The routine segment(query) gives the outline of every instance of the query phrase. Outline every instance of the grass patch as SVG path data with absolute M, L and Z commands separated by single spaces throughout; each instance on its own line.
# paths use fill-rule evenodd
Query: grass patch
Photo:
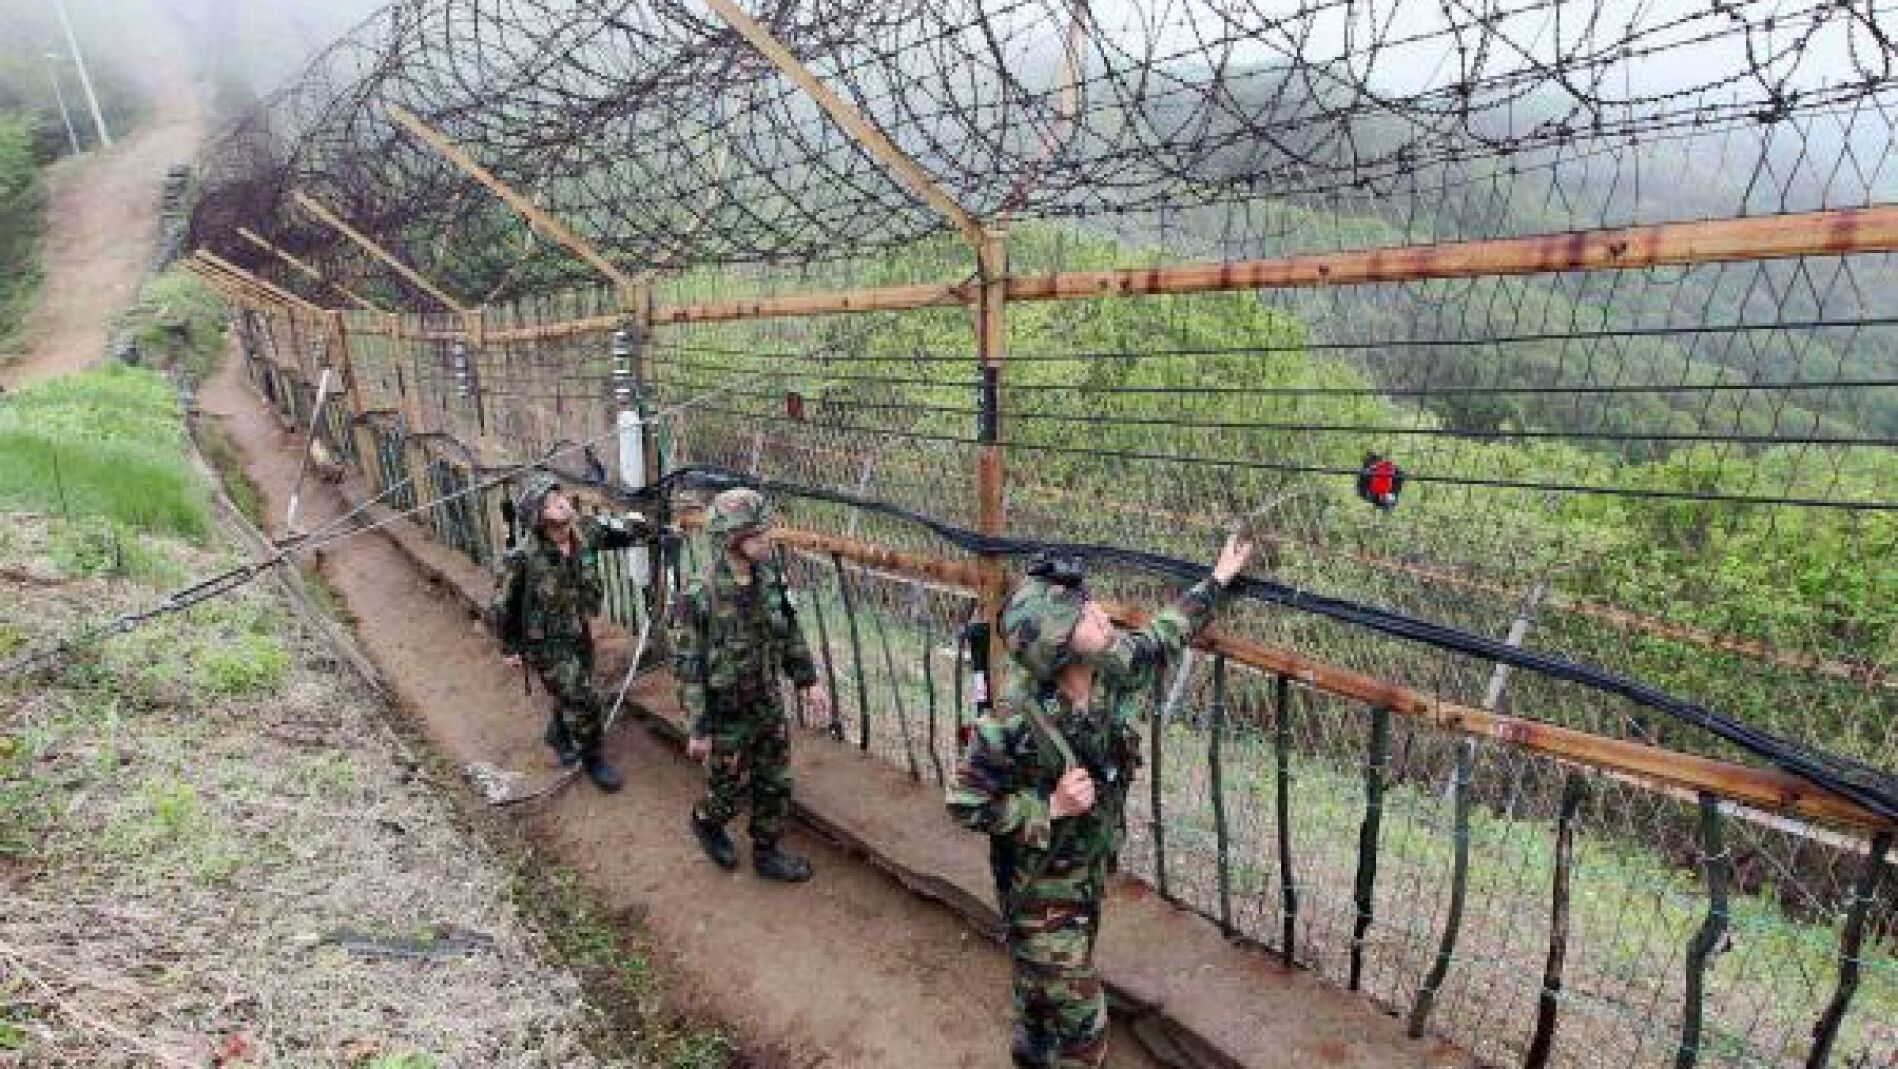
M 57 527 L 49 557 L 65 576 L 95 578 L 126 578 L 157 586 L 170 586 L 183 581 L 184 573 L 172 558 L 152 543 L 116 522 L 100 517 L 88 517 Z
M 227 495 L 234 506 L 254 527 L 262 528 L 264 523 L 264 507 L 261 493 L 245 473 L 241 453 L 233 438 L 217 420 L 201 418 L 195 421 L 196 433 L 201 453 L 218 475 Z
M 663 1005 L 663 982 L 652 961 L 650 949 L 630 925 L 618 924 L 589 897 L 571 868 L 539 866 L 530 859 L 517 864 L 514 897 L 547 934 L 561 962 L 578 973 L 610 1018 L 603 1038 L 624 1045 L 630 1036 L 633 1050 L 616 1052 L 673 1069 L 723 1069 L 732 1064 L 738 1052 L 731 1036 L 720 1030 L 695 1025 L 668 1012 Z
M 290 666 L 290 654 L 284 643 L 274 635 L 252 633 L 209 644 L 201 649 L 195 661 L 202 690 L 213 696 L 241 697 L 272 693 L 280 689 Z
M 182 874 L 200 887 L 224 884 L 243 864 L 244 858 L 229 835 L 218 824 L 191 783 L 176 777 L 159 777 L 146 782 L 141 792 L 124 803 L 108 822 L 96 845 L 106 855 L 128 860 L 153 871 Z
M 224 353 L 228 319 L 222 299 L 205 282 L 180 267 L 173 267 L 151 279 L 142 291 L 138 303 L 125 315 L 123 324 L 138 351 L 143 366 L 183 372 L 200 381 L 212 374 Z
M 177 403 L 166 378 L 153 372 L 113 366 L 41 383 L 7 396 L 0 406 L 0 507 L 27 509 L 74 518 L 99 517 L 131 529 L 171 534 L 201 542 L 207 530 L 207 491 L 181 449 L 183 430 Z

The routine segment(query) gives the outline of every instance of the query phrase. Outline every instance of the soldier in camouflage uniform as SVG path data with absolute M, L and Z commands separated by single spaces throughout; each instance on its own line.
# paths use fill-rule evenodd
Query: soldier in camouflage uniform
M 1105 1053 L 1106 1004 L 1093 960 L 1105 883 L 1124 839 L 1124 806 L 1139 757 L 1135 718 L 1167 665 L 1210 620 L 1220 593 L 1249 561 L 1254 546 L 1235 537 L 1227 543 L 1209 578 L 1189 589 L 1137 631 L 1119 631 L 1086 593 L 1078 560 L 1043 557 L 1004 607 L 1000 628 L 1015 669 L 1006 694 L 975 727 L 947 793 L 947 806 L 958 823 L 991 836 L 991 857 L 1014 975 L 1013 1064 L 1041 1069 L 1078 1069 L 1100 1065 Z
M 651 525 L 640 515 L 600 519 L 580 516 L 553 478 L 538 472 L 528 479 L 515 508 L 529 529 L 521 544 L 507 553 L 489 615 L 510 667 L 531 666 L 558 704 L 543 737 L 566 766 L 578 762 L 587 776 L 605 792 L 620 790 L 621 776 L 602 756 L 602 729 L 606 708 L 591 678 L 595 659 L 589 619 L 601 611 L 604 593 L 598 554 L 641 544 L 654 535 Z
M 736 849 L 725 829 L 748 795 L 754 867 L 762 878 L 799 883 L 812 875 L 807 861 L 778 847 L 792 792 L 788 724 L 778 684 L 780 672 L 804 693 L 806 705 L 821 718 L 827 715 L 830 697 L 821 686 L 782 572 L 771 556 L 770 529 L 775 519 L 768 501 L 755 490 L 739 487 L 720 492 L 710 505 L 707 528 L 718 551 L 704 575 L 689 585 L 675 607 L 672 625 L 675 673 L 690 724 L 689 754 L 708 766 L 708 793 L 691 813 L 691 829 L 710 859 L 727 870 L 737 867 Z

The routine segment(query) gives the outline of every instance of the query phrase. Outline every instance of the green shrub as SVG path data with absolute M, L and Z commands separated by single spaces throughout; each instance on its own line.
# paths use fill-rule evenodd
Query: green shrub
M 156 368 L 182 370 L 200 380 L 212 374 L 223 352 L 227 319 L 224 302 L 206 283 L 186 270 L 174 267 L 152 279 L 145 287 L 136 306 L 126 316 L 125 323 L 139 351 L 142 364 Z

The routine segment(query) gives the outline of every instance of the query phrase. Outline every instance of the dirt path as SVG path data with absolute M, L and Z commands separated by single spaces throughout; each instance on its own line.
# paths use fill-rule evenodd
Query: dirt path
M 685 831 L 685 813 L 703 785 L 699 772 L 638 725 L 628 725 L 609 741 L 609 754 L 628 774 L 628 789 L 610 798 L 578 784 L 526 816 L 534 839 L 581 872 L 596 894 L 625 913 L 643 918 L 679 983 L 684 1006 L 735 1028 L 751 1064 L 798 1066 L 1000 1067 L 1006 1065 L 1007 963 L 1003 954 L 946 911 L 920 900 L 890 878 L 803 833 L 793 834 L 791 846 L 811 856 L 819 877 L 796 889 L 762 883 L 746 872 L 727 875 L 704 861 Z M 325 554 L 320 569 L 357 619 L 357 634 L 435 744 L 458 763 L 484 759 L 515 769 L 546 769 L 539 706 L 521 697 L 521 676 L 504 668 L 479 625 L 452 595 L 428 583 L 396 546 L 378 536 L 344 543 Z M 281 517 L 294 471 L 294 447 L 232 361 L 202 397 L 205 410 L 234 436 L 273 516 Z M 1154 1066 L 1129 1035 L 1117 1034 L 1109 1064 L 1124 1069 Z M 339 497 L 327 489 L 304 500 L 309 527 L 344 511 Z
M 13 346 L 17 356 L 0 355 L 0 386 L 11 388 L 80 369 L 102 356 L 114 318 L 133 301 L 154 245 L 162 181 L 169 165 L 193 161 L 203 134 L 203 118 L 195 90 L 181 78 L 173 78 L 157 91 L 145 123 L 109 150 L 63 161 L 50 168 L 45 275 L 41 293 Z

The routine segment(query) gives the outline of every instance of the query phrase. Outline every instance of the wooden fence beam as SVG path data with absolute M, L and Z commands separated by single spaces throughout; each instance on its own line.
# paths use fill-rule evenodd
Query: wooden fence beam
M 220 283 L 226 290 L 234 290 L 253 302 L 288 310 L 300 310 L 298 306 L 278 294 L 265 289 L 254 276 L 241 272 L 229 270 L 219 262 L 214 262 L 209 254 L 200 249 L 182 263 L 201 277 Z
M 607 278 L 626 299 L 632 292 L 635 280 L 613 264 L 592 245 L 521 193 L 506 184 L 445 135 L 399 105 L 389 104 L 387 112 L 392 121 L 407 131 L 444 159 L 496 195 L 518 214 L 535 230 L 563 247 Z
M 207 250 L 199 249 L 192 258 L 201 265 L 246 287 L 257 294 L 271 298 L 274 302 L 297 310 L 311 316 L 320 317 L 326 315 L 328 311 L 255 275 Z
M 1599 769 L 1633 785 L 1674 795 L 1678 790 L 1705 791 L 1762 811 L 1864 831 L 1898 831 L 1898 825 L 1801 777 L 1776 770 L 1759 769 L 1448 702 L 1399 685 L 1210 627 L 1196 639 L 1193 646 L 1262 672 L 1283 675 L 1319 692 L 1390 710 L 1393 714 L 1423 721 L 1442 731 L 1467 735 L 1548 757 L 1564 764 Z M 773 537 L 790 549 L 828 555 L 897 575 L 931 580 L 975 596 L 982 591 L 983 574 L 976 562 L 958 561 L 888 549 L 871 542 L 781 526 Z M 1148 614 L 1104 601 L 1101 606 L 1119 623 L 1137 627 L 1148 620 Z M 700 522 L 697 514 L 685 514 L 680 521 L 690 528 Z
M 238 227 L 237 233 L 256 248 L 274 256 L 312 280 L 329 287 L 362 310 L 373 311 L 385 311 L 382 308 L 362 297 L 349 288 L 328 278 L 318 269 L 275 245 L 246 227 Z
M 778 39 L 729 0 L 706 0 L 712 9 L 817 103 L 829 117 L 875 159 L 892 172 L 924 202 L 950 222 L 973 248 L 981 248 L 984 232 L 979 222 L 935 183 L 934 179 L 867 119 L 815 77 Z
M 470 309 L 461 304 L 428 279 L 351 226 L 332 211 L 299 189 L 293 193 L 293 200 L 310 215 L 350 240 L 447 308 L 464 316 L 469 314 Z
M 1448 702 L 1399 685 L 1251 640 L 1233 637 L 1215 628 L 1204 631 L 1193 644 L 1261 671 L 1286 675 L 1316 690 L 1373 706 L 1382 705 L 1398 715 L 1422 720 L 1439 729 L 1483 739 L 1553 758 L 1567 764 L 1587 766 L 1670 795 L 1676 790 L 1705 791 L 1764 811 L 1869 831 L 1893 829 L 1894 823 L 1799 776 L 1777 770 L 1759 769 Z M 1134 626 L 1145 622 L 1147 615 L 1102 603 L 1117 620 Z
M 1675 223 L 1497 239 L 1292 256 L 1279 258 L 1013 277 L 1007 281 L 1006 300 L 1038 301 L 1348 285 L 1679 266 L 1814 256 L 1898 251 L 1898 204 L 1866 208 L 1826 210 L 1777 216 Z M 926 308 L 971 304 L 979 282 L 909 285 L 656 308 L 655 323 L 670 324 Z
M 220 275 L 207 266 L 193 259 L 185 259 L 178 262 L 181 268 L 191 273 L 201 281 L 215 289 L 226 299 L 234 303 L 249 304 L 257 303 L 258 298 L 232 280 Z M 272 300 L 271 304 L 275 306 L 277 302 Z

